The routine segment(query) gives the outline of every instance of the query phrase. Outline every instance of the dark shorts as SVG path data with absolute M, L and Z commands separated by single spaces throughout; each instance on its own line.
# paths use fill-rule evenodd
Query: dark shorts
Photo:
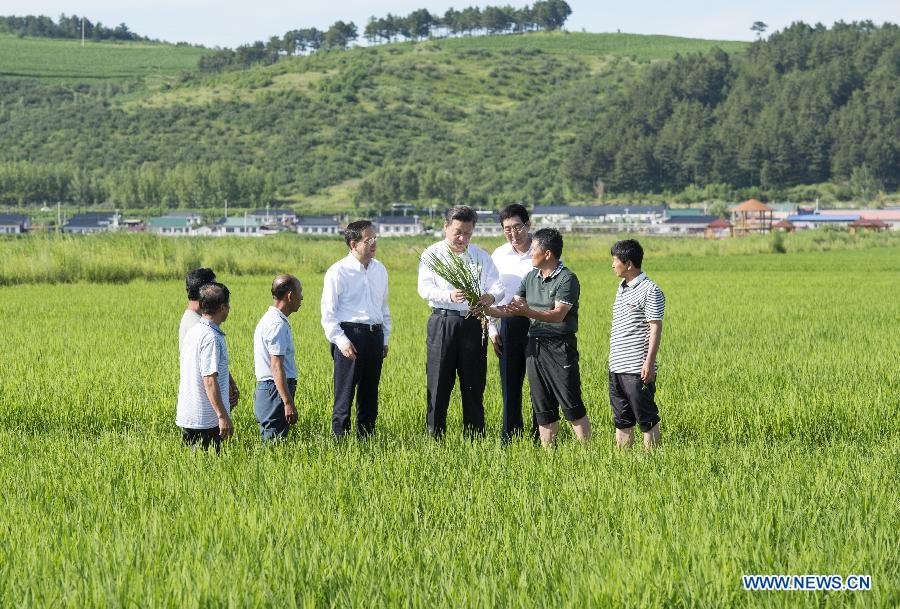
M 654 400 L 656 388 L 656 382 L 645 384 L 641 379 L 640 374 L 620 373 L 609 372 L 609 388 L 610 400 L 615 427 L 619 429 L 631 428 L 638 424 L 642 432 L 649 432 L 660 420 L 657 405 Z
M 254 394 L 254 412 L 258 421 L 261 435 L 263 440 L 283 439 L 287 437 L 290 426 L 284 414 L 284 403 L 273 380 L 259 381 Z M 296 379 L 287 379 L 288 389 L 293 397 L 296 391 Z
M 578 350 L 575 334 L 554 337 L 529 337 L 525 353 L 533 409 L 536 421 L 540 425 L 547 425 L 560 420 L 559 410 L 561 407 L 564 417 L 571 422 L 583 418 L 587 414 L 582 398 Z
M 212 443 L 217 453 L 219 452 L 222 441 L 218 426 L 213 428 L 203 429 L 182 428 L 182 441 L 184 445 L 196 448 L 199 446 L 206 451 Z

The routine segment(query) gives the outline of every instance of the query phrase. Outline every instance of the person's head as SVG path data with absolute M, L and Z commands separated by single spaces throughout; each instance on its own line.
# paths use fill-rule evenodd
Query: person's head
M 631 239 L 618 241 L 611 247 L 612 267 L 616 275 L 623 278 L 631 278 L 640 273 L 643 256 L 643 250 L 638 241 Z
M 196 302 L 200 300 L 199 291 L 202 286 L 214 282 L 216 275 L 210 268 L 199 268 L 187 272 L 185 280 L 187 295 L 189 301 Z
M 271 288 L 271 292 L 277 308 L 282 311 L 285 315 L 289 315 L 299 310 L 303 300 L 302 287 L 300 280 L 295 276 L 288 274 L 280 274 L 274 278 Z
M 199 301 L 201 314 L 218 324 L 223 323 L 227 318 L 230 311 L 230 293 L 227 287 L 220 283 L 212 282 L 202 286 L 199 290 Z
M 527 244 L 529 239 L 530 217 L 526 208 L 520 204 L 510 204 L 502 209 L 499 214 L 501 224 L 505 237 L 514 248 L 521 250 Z
M 563 240 L 562 236 L 558 230 L 551 228 L 542 228 L 535 232 L 532 237 L 532 263 L 534 267 L 547 269 L 556 267 L 561 259 L 563 248 Z
M 460 254 L 466 251 L 472 236 L 477 219 L 477 215 L 474 209 L 468 206 L 462 205 L 457 205 L 447 210 L 445 217 L 445 222 L 444 226 L 445 238 L 451 250 L 455 253 Z
M 377 236 L 372 222 L 368 220 L 359 220 L 348 224 L 344 232 L 345 241 L 350 249 L 358 260 L 363 261 L 371 260 L 375 255 L 377 247 Z

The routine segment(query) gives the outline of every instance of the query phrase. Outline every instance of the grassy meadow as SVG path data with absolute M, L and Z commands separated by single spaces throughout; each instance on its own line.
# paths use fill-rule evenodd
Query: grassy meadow
M 664 448 L 653 455 L 613 449 L 605 370 L 615 278 L 609 268 L 609 239 L 568 238 L 564 258 L 582 282 L 579 342 L 585 396 L 597 435 L 589 446 L 578 446 L 566 428 L 556 449 L 545 453 L 525 440 L 504 448 L 499 443 L 500 397 L 496 357 L 489 355 L 486 438 L 469 441 L 461 433 L 459 398 L 455 392 L 446 441 L 434 443 L 424 438 L 426 305 L 415 293 L 417 251 L 429 241 L 382 240 L 379 255 L 389 269 L 394 332 L 383 376 L 378 435 L 370 441 L 335 444 L 330 437 L 331 364 L 317 313 L 324 270 L 345 251 L 337 240 L 162 240 L 150 238 L 0 239 L 0 327 L 6 340 L 0 355 L 0 606 L 55 607 L 790 607 L 893 607 L 900 604 L 897 573 L 898 437 L 898 318 L 900 246 L 891 235 L 852 240 L 824 234 L 787 236 L 787 254 L 773 254 L 766 238 L 713 243 L 694 240 L 647 240 L 645 268 L 667 294 L 667 311 L 660 358 L 659 393 Z M 177 387 L 177 327 L 185 301 L 181 273 L 198 264 L 211 265 L 232 291 L 232 314 L 224 326 L 242 399 L 235 412 L 236 437 L 220 457 L 181 449 L 173 421 Z M 304 281 L 305 305 L 291 320 L 297 345 L 299 422 L 285 446 L 260 447 L 252 407 L 252 332 L 269 302 L 268 283 L 276 270 L 292 271 Z M 869 592 L 745 592 L 741 574 L 871 574 Z
M 141 42 L 86 41 L 83 48 L 80 40 L 19 37 L 8 34 L 0 34 L 0 78 L 23 77 L 52 82 L 72 82 L 77 81 L 98 82 L 149 77 L 175 77 L 181 72 L 195 70 L 200 57 L 212 51 L 187 45 Z

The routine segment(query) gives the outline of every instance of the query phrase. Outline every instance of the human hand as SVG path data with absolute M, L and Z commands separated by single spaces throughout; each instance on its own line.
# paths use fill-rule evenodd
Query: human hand
M 502 340 L 499 334 L 492 336 L 492 343 L 493 349 L 495 353 L 498 358 L 502 356 Z
M 505 310 L 509 315 L 522 316 L 527 316 L 529 308 L 525 299 L 515 298 L 505 306 Z
M 341 353 L 348 359 L 352 361 L 356 361 L 357 352 L 355 348 L 352 343 L 348 343 L 340 348 Z
M 654 382 L 656 377 L 657 373 L 652 364 L 645 362 L 641 369 L 640 375 L 641 379 L 644 384 L 650 384 Z
M 288 403 L 286 402 L 284 406 L 285 417 L 290 426 L 297 422 L 298 416 L 295 406 L 292 402 Z
M 234 434 L 234 430 L 233 423 L 229 415 L 218 416 L 218 425 L 220 437 L 224 440 L 228 439 Z
M 388 355 L 389 347 L 388 345 L 384 345 L 383 348 L 383 358 L 386 358 Z
M 465 292 L 461 290 L 452 290 L 450 293 L 450 298 L 451 302 L 458 303 L 462 303 L 467 302 L 467 300 Z
M 478 301 L 478 304 L 483 307 L 491 306 L 495 301 L 495 297 L 493 295 L 486 293 L 487 294 L 482 294 Z

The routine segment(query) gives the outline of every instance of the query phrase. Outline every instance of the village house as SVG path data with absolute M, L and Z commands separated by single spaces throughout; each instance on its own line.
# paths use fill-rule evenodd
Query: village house
M 217 227 L 217 234 L 221 235 L 238 236 L 262 236 L 262 227 L 261 223 L 251 219 L 248 214 L 244 216 L 233 216 L 222 220 Z
M 296 223 L 298 219 L 297 213 L 289 209 L 258 209 L 250 212 L 249 217 L 264 225 L 292 225 Z
M 120 215 L 116 212 L 91 212 L 89 213 L 77 214 L 69 219 L 68 223 L 61 228 L 64 233 L 77 234 L 84 234 L 104 232 L 118 229 L 119 225 Z
M 31 227 L 30 216 L 23 214 L 0 214 L 0 234 L 20 234 L 28 231 Z
M 166 216 L 150 218 L 148 225 L 148 231 L 154 234 L 170 236 L 182 236 L 191 235 L 194 227 L 188 218 L 183 217 Z
M 333 216 L 301 216 L 297 222 L 297 232 L 302 235 L 338 235 L 341 231 L 341 225 L 337 218 Z
M 375 229 L 379 237 L 406 236 L 420 235 L 424 233 L 424 224 L 419 218 L 419 216 L 380 216 L 375 218 L 374 223 Z

